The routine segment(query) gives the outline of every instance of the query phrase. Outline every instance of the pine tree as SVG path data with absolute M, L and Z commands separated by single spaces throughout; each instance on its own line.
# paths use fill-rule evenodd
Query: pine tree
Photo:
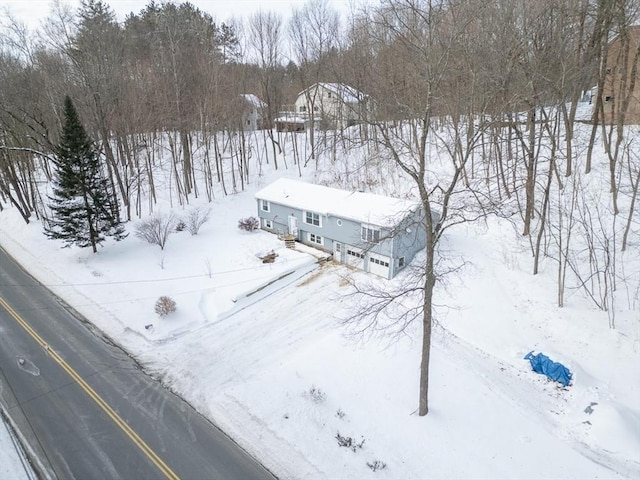
M 82 248 L 91 246 L 95 254 L 98 246 L 110 235 L 118 241 L 126 236 L 120 217 L 117 199 L 111 194 L 100 164 L 100 158 L 92 141 L 88 136 L 81 122 L 70 98 L 66 95 L 64 103 L 64 123 L 57 155 L 56 176 L 53 182 L 53 195 L 49 196 L 52 218 L 48 219 L 48 225 L 45 229 L 45 233 L 49 238 L 63 240 L 67 246 L 75 244 Z

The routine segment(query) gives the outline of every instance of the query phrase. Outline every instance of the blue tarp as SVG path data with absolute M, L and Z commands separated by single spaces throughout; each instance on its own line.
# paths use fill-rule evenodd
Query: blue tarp
M 572 378 L 572 374 L 568 368 L 561 364 L 550 360 L 547 356 L 542 353 L 533 356 L 533 351 L 531 351 L 523 358 L 530 361 L 533 370 L 538 373 L 546 375 L 549 378 L 560 383 L 564 386 L 568 386 Z

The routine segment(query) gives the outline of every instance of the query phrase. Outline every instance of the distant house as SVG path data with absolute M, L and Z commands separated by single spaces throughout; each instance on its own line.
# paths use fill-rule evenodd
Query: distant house
M 619 119 L 626 124 L 640 124 L 640 54 L 640 26 L 631 26 L 624 33 L 616 36 L 609 44 L 604 66 L 606 74 L 604 85 L 601 93 L 604 113 L 604 122 L 608 124 L 617 123 Z
M 262 100 L 254 94 L 241 94 L 239 105 L 241 115 L 243 128 L 245 130 L 258 130 L 263 128 L 265 111 L 267 106 Z
M 362 92 L 348 85 L 339 83 L 316 83 L 299 93 L 295 103 L 295 112 L 299 114 L 313 114 L 321 119 L 327 127 L 341 129 L 365 121 L 371 116 L 372 104 L 371 98 Z
M 299 93 L 294 104 L 281 111 L 275 121 L 276 128 L 280 131 L 302 131 L 310 125 L 312 117 L 316 124 L 329 128 L 342 129 L 358 123 L 365 122 L 370 119 L 373 113 L 373 103 L 371 97 L 356 89 L 347 85 L 339 83 L 316 83 Z
M 288 179 L 279 179 L 256 193 L 257 209 L 262 229 L 290 238 L 332 254 L 335 261 L 349 265 L 388 279 L 392 278 L 405 267 L 426 244 L 422 210 L 419 203 L 368 193 L 342 190 Z

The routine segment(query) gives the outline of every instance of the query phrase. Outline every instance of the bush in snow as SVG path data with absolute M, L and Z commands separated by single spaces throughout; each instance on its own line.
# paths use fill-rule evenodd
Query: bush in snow
M 157 213 L 147 219 L 140 222 L 135 228 L 135 233 L 137 237 L 147 241 L 149 243 L 157 245 L 163 250 L 169 236 L 173 231 L 176 224 L 176 219 L 173 213 L 165 214 L 161 213 Z
M 363 437 L 359 443 L 355 441 L 352 437 L 342 436 L 338 431 L 335 437 L 337 439 L 339 447 L 345 447 L 350 449 L 355 453 L 357 449 L 361 449 L 364 443 L 365 443 L 365 439 Z
M 323 403 L 326 398 L 326 394 L 320 389 L 312 385 L 308 392 L 305 392 L 305 396 L 307 396 L 313 401 L 316 403 Z
M 164 317 L 176 311 L 176 302 L 168 296 L 160 296 L 156 302 L 155 307 L 155 311 L 160 317 Z
M 178 232 L 183 232 L 186 227 L 186 225 L 184 221 L 180 220 L 181 221 L 178 221 L 175 227 L 175 231 Z
M 376 472 L 377 470 L 381 470 L 385 468 L 386 468 L 386 463 L 378 460 L 374 460 L 373 462 L 368 462 L 366 463 L 369 468 L 373 471 Z
M 198 207 L 191 210 L 186 219 L 186 227 L 191 235 L 197 235 L 201 226 L 207 221 L 208 221 L 211 209 L 209 208 Z
M 248 218 L 240 219 L 238 223 L 238 227 L 242 230 L 251 232 L 257 230 L 259 227 L 259 220 L 255 217 L 246 217 Z

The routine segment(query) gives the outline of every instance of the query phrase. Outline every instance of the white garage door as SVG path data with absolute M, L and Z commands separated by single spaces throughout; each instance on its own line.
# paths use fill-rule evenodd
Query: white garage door
M 378 275 L 385 278 L 389 278 L 390 258 L 385 256 L 370 253 L 368 261 L 368 271 L 373 274 Z
M 351 246 L 346 246 L 346 262 L 347 264 L 360 269 L 364 269 L 364 253 L 359 249 L 355 248 Z

